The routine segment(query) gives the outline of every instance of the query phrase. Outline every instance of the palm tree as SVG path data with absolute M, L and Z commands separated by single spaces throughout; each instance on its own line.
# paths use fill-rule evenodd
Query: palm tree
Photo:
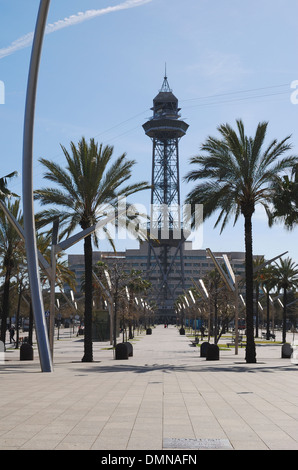
M 290 257 L 280 260 L 280 264 L 275 263 L 275 277 L 277 282 L 277 286 L 278 290 L 283 290 L 283 319 L 282 342 L 285 343 L 286 341 L 286 326 L 287 316 L 288 290 L 293 289 L 298 287 L 298 266 Z
M 275 269 L 273 265 L 268 265 L 264 267 L 259 271 L 259 279 L 262 287 L 261 287 L 266 297 L 266 339 L 269 340 L 270 338 L 270 292 L 276 289 L 277 282 L 276 280 Z M 274 323 L 272 327 L 274 330 Z
M 214 331 L 214 343 L 217 344 L 218 342 L 218 324 L 219 290 L 223 286 L 222 279 L 217 269 L 212 269 L 214 270 L 209 271 L 206 277 L 206 282 L 208 286 L 209 295 L 211 300 L 210 307 L 212 304 L 214 315 L 214 323 L 213 327 Z
M 9 300 L 10 284 L 14 269 L 18 263 L 18 256 L 20 255 L 23 242 L 15 229 L 7 218 L 4 212 L 1 209 L 0 214 L 0 256 L 2 256 L 4 284 L 2 302 L 2 312 L 1 331 L 0 340 L 5 344 L 6 328 L 7 319 L 9 315 Z M 20 203 L 19 199 L 17 199 L 13 202 L 9 200 L 6 203 L 9 210 L 18 222 L 22 223 L 22 216 L 19 209 Z
M 254 275 L 255 298 L 255 308 L 256 328 L 255 337 L 258 338 L 259 326 L 259 294 L 261 279 L 261 275 L 262 271 L 258 270 Z M 253 260 L 253 269 L 257 269 L 260 266 L 265 262 L 264 257 L 265 256 L 261 256 Z
M 246 359 L 248 363 L 256 363 L 253 322 L 253 254 L 252 231 L 252 218 L 256 204 L 260 203 L 269 214 L 269 205 L 274 194 L 273 184 L 283 171 L 287 170 L 297 163 L 297 158 L 292 156 L 281 158 L 291 147 L 289 141 L 290 135 L 281 141 L 273 140 L 267 148 L 263 149 L 268 124 L 267 122 L 259 123 L 254 137 L 246 137 L 242 120 L 236 120 L 238 133 L 227 124 L 218 127 L 221 138 L 209 137 L 200 149 L 207 153 L 191 158 L 190 162 L 198 167 L 187 174 L 185 178 L 186 182 L 205 180 L 197 185 L 187 196 L 186 202 L 192 204 L 204 204 L 204 219 L 208 218 L 211 214 L 220 211 L 214 227 L 221 223 L 221 232 L 233 214 L 235 224 L 241 214 L 244 218 L 245 248 L 246 313 L 247 336 Z
M 24 245 L 23 256 L 21 251 L 17 266 L 15 275 L 16 281 L 17 304 L 16 311 L 16 339 L 15 348 L 18 349 L 19 347 L 19 330 L 20 322 L 21 304 L 24 297 L 25 291 L 29 288 L 28 281 L 28 277 L 27 268 L 25 260 L 26 256 L 25 247 Z
M 211 269 L 206 275 L 204 279 L 205 284 L 208 285 L 208 289 L 210 301 L 209 306 L 212 307 L 214 315 L 214 324 L 212 328 L 214 331 L 214 343 L 217 344 L 220 338 L 228 324 L 231 319 L 231 311 L 234 312 L 230 307 L 231 300 L 233 302 L 231 293 L 228 290 L 219 273 L 217 269 Z M 224 265 L 221 265 L 223 271 L 227 271 Z M 220 330 L 220 324 L 221 323 L 222 327 Z
M 129 296 L 128 302 L 129 306 L 128 319 L 129 339 L 133 338 L 132 324 L 132 320 L 134 316 L 133 313 L 134 300 L 136 295 L 146 296 L 151 286 L 151 282 L 143 278 L 143 274 L 142 271 L 132 269 L 128 275 L 127 285 Z
M 298 165 L 295 165 L 292 170 L 291 178 L 289 175 L 284 175 L 276 181 L 274 185 L 275 191 L 275 195 L 273 199 L 273 205 L 274 207 L 270 217 L 270 226 L 279 221 L 282 221 L 284 225 L 288 230 L 292 230 L 298 223 Z
M 67 165 L 65 169 L 56 163 L 43 158 L 39 161 L 46 167 L 45 178 L 54 183 L 58 187 L 46 188 L 36 191 L 35 197 L 39 200 L 42 205 L 55 205 L 59 207 L 43 211 L 42 216 L 45 224 L 59 218 L 61 228 L 65 227 L 61 234 L 68 236 L 79 226 L 84 230 L 96 224 L 105 214 L 108 207 L 115 207 L 120 197 L 125 197 L 141 190 L 148 188 L 148 184 L 144 182 L 128 185 L 123 184 L 130 179 L 135 161 L 126 159 L 125 153 L 112 162 L 113 152 L 113 146 L 98 145 L 94 139 L 90 139 L 89 145 L 83 137 L 76 147 L 74 143 L 70 143 L 71 153 L 63 146 L 61 146 L 66 159 Z M 90 235 L 84 238 L 85 272 L 85 318 L 84 355 L 81 361 L 88 362 L 93 361 L 92 340 L 92 240 Z M 98 246 L 98 236 L 94 232 L 93 240 Z M 113 241 L 106 229 L 106 233 L 113 246 Z
M 14 196 L 14 197 L 18 197 L 18 196 L 10 191 L 7 187 L 7 186 L 8 179 L 11 179 L 18 175 L 16 171 L 6 175 L 5 176 L 0 178 L 0 197 L 2 200 L 7 197 Z

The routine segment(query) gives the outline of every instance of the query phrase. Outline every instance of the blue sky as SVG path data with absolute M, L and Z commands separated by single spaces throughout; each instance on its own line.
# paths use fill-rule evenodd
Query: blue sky
M 77 142 L 83 136 L 114 146 L 115 156 L 126 151 L 128 157 L 137 160 L 133 180 L 151 179 L 152 145 L 141 126 L 151 115 L 152 100 L 161 88 L 166 63 L 169 83 L 182 109 L 182 118 L 190 125 L 187 133 L 180 143 L 180 173 L 182 178 L 189 170 L 189 158 L 199 152 L 200 146 L 208 135 L 217 135 L 217 126 L 223 123 L 234 125 L 237 118 L 241 118 L 245 123 L 247 134 L 253 135 L 259 121 L 269 121 L 267 144 L 275 138 L 279 140 L 291 134 L 294 154 L 298 153 L 297 106 L 291 102 L 291 83 L 298 79 L 297 56 L 297 24 L 298 5 L 296 0 L 251 0 L 247 2 L 236 0 L 52 0 L 50 7 L 40 69 L 36 113 L 34 148 L 34 185 L 36 189 L 43 186 L 42 169 L 37 159 L 44 157 L 63 163 L 64 159 L 59 144 L 68 147 L 70 141 Z M 20 176 L 9 185 L 12 190 L 21 194 L 23 120 L 30 53 L 30 33 L 34 32 L 39 0 L 0 0 L 0 80 L 5 84 L 5 103 L 0 105 L 1 137 L 0 141 L 1 175 L 18 169 Z M 254 252 L 270 258 L 287 250 L 290 256 L 298 262 L 297 229 L 290 234 L 280 225 L 269 229 L 263 211 L 258 207 L 253 219 Z M 213 229 L 214 218 L 204 224 L 203 248 L 209 247 L 214 251 L 244 251 L 243 220 L 239 221 L 235 228 L 231 223 L 221 235 L 218 229 Z M 131 201 L 149 205 L 150 193 L 146 192 Z M 192 186 L 181 182 L 182 201 Z M 134 242 L 128 240 L 117 245 L 119 249 L 136 246 Z M 68 253 L 82 252 L 82 245 L 76 245 Z M 102 242 L 102 250 L 109 246 Z

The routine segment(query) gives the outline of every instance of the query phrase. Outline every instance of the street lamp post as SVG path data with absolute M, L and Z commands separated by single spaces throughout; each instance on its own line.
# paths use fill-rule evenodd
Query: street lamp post
M 208 307 L 209 311 L 208 318 L 208 343 L 210 339 L 210 322 L 211 310 L 211 306 L 209 294 L 206 288 L 202 279 L 199 280 L 199 284 L 196 283 L 194 279 L 192 279 L 193 283 L 200 293 L 202 297 L 205 301 L 208 301 Z
M 23 210 L 25 241 L 32 302 L 41 366 L 43 372 L 53 372 L 53 367 L 45 319 L 45 315 L 42 297 L 38 265 L 38 261 L 33 201 L 33 139 L 35 107 L 39 66 L 44 33 L 50 0 L 41 0 L 37 19 L 32 50 L 28 80 L 24 123 L 23 146 Z
M 56 262 L 55 247 L 57 244 L 58 234 L 59 220 L 57 219 L 53 224 L 52 236 L 51 255 L 51 265 L 50 270 L 51 268 L 50 283 L 50 304 L 49 327 L 49 340 L 51 356 L 53 361 L 54 349 L 54 336 L 55 314 L 55 301 L 56 267 Z
M 196 337 L 197 324 L 196 307 L 196 303 L 195 299 L 191 290 L 189 290 L 189 294 L 191 299 L 193 303 L 194 309 L 194 322 L 195 326 L 194 331 L 195 329 L 195 335 Z
M 105 271 L 105 275 L 107 279 L 109 288 L 107 289 L 102 282 L 97 276 L 93 270 L 93 276 L 99 285 L 104 295 L 105 299 L 105 304 L 108 308 L 110 323 L 110 344 L 113 344 L 113 305 L 112 288 L 108 271 Z
M 228 259 L 226 255 L 222 255 L 230 277 L 229 279 L 227 276 L 217 261 L 214 255 L 208 247 L 206 250 L 215 265 L 215 266 L 222 278 L 230 292 L 234 292 L 235 298 L 235 355 L 239 354 L 238 353 L 238 317 L 239 313 L 238 296 L 238 277 L 234 273 L 231 267 Z
M 92 226 L 76 234 L 61 242 L 57 243 L 58 239 L 58 235 L 59 219 L 56 220 L 53 225 L 51 252 L 51 264 L 49 264 L 42 254 L 37 250 L 38 261 L 40 266 L 44 271 L 48 278 L 51 286 L 50 325 L 49 330 L 49 346 L 51 358 L 53 358 L 54 332 L 55 287 L 56 269 L 56 255 L 63 251 L 67 250 L 67 249 L 105 225 L 113 219 L 113 215 L 110 215 Z M 10 222 L 18 233 L 21 238 L 25 241 L 25 231 L 11 213 L 2 201 L 0 201 L 0 207 L 5 213 Z M 67 297 L 62 291 L 62 294 L 73 309 L 73 303 L 72 305 Z M 124 209 L 117 214 L 120 216 L 126 211 Z M 71 290 L 72 301 L 74 301 L 73 294 Z
M 199 278 L 199 282 L 201 287 L 201 292 L 203 292 L 203 294 L 206 300 L 208 300 L 208 313 L 208 342 L 210 342 L 211 330 L 211 298 L 208 292 L 203 280 Z
M 227 255 L 224 254 L 223 257 L 229 276 L 228 277 L 219 264 L 211 250 L 207 247 L 206 252 L 208 253 L 216 267 L 226 285 L 230 291 L 235 293 L 235 354 L 239 353 L 238 352 L 238 318 L 239 310 L 238 289 L 239 281 L 243 279 L 243 276 L 235 275 L 231 266 L 228 259 Z M 285 252 L 263 263 L 253 270 L 254 274 L 260 270 L 260 269 L 274 261 L 287 253 Z

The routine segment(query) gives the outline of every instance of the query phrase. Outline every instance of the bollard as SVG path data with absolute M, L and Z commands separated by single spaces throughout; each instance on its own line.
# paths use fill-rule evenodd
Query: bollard
M 208 342 L 204 342 L 201 344 L 200 351 L 200 356 L 202 357 L 206 357 L 207 353 L 207 350 L 210 345 L 210 343 Z
M 116 345 L 115 352 L 115 358 L 116 360 L 121 359 L 128 359 L 128 349 L 126 344 L 124 343 L 120 343 Z
M 124 342 L 124 343 L 126 346 L 128 350 L 128 356 L 131 357 L 133 356 L 133 347 L 131 343 L 129 342 Z
M 20 348 L 20 360 L 23 361 L 29 360 L 33 360 L 33 347 L 28 343 L 26 342 L 22 344 Z
M 218 346 L 214 344 L 210 344 L 207 349 L 206 356 L 206 360 L 219 360 L 219 348 Z
M 281 357 L 284 358 L 290 358 L 292 354 L 293 350 L 293 349 L 289 343 L 284 343 L 282 346 L 281 353 Z

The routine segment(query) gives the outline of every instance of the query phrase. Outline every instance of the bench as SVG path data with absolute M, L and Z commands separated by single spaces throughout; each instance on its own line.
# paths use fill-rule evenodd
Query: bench
M 238 345 L 242 348 L 244 344 L 243 341 L 243 337 L 242 335 L 238 335 Z M 231 342 L 227 343 L 227 347 L 231 346 L 235 346 L 235 337 L 232 337 L 232 338 Z
M 195 340 L 192 340 L 191 343 L 194 347 L 198 345 L 199 343 L 199 337 L 197 336 L 196 335 Z
M 275 342 L 276 335 L 271 333 L 269 333 L 269 341 L 271 337 Z M 262 334 L 263 339 L 266 339 L 267 338 L 267 334 L 268 333 L 264 332 Z

